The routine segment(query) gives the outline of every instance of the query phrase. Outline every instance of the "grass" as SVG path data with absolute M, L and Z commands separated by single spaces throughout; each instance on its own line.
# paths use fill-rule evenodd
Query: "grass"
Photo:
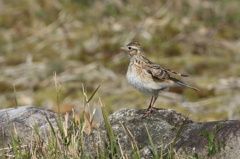
M 158 159 L 159 157 L 158 153 L 153 141 L 151 136 L 146 125 L 145 126 L 147 133 L 150 143 L 153 153 L 153 157 L 154 159 Z M 162 158 L 162 157 L 161 156 L 161 158 Z
M 215 155 L 216 153 L 221 151 L 225 149 L 225 141 L 220 141 L 218 140 L 216 141 L 215 137 L 218 132 L 222 127 L 224 125 L 218 124 L 215 126 L 215 130 L 213 131 L 202 130 L 201 133 L 207 140 L 208 141 L 208 145 L 205 146 L 208 152 L 207 156 L 209 157 Z
M 89 116 L 84 109 L 80 119 L 81 120 L 76 120 L 74 111 L 71 118 L 68 113 L 63 116 L 58 113 L 55 118 L 57 125 L 57 129 L 54 127 L 48 117 L 46 115 L 46 119 L 50 127 L 50 134 L 47 138 L 43 138 L 40 134 L 39 128 L 37 124 L 33 118 L 34 122 L 33 127 L 35 134 L 33 139 L 29 142 L 24 142 L 24 138 L 20 138 L 17 134 L 15 127 L 10 127 L 11 131 L 11 146 L 0 148 L 1 158 L 91 158 L 84 152 L 83 148 L 84 140 L 83 136 L 90 135 L 93 129 L 92 125 L 93 123 L 93 117 L 95 113 L 95 109 Z M 118 139 L 115 135 L 111 125 L 109 121 L 108 116 L 105 105 L 101 99 L 99 99 L 99 103 L 101 106 L 103 118 L 105 125 L 107 134 L 107 138 L 103 139 L 105 143 L 105 148 L 95 144 L 99 142 L 92 135 L 93 139 L 94 155 L 100 158 L 129 158 L 124 152 Z M 187 118 L 180 127 L 172 144 L 171 145 L 170 152 L 162 149 L 159 153 L 156 148 L 148 129 L 145 125 L 151 147 L 153 151 L 153 155 L 155 159 L 161 159 L 166 158 L 170 159 L 174 158 L 175 154 L 173 149 L 182 131 L 184 126 Z M 135 159 L 140 159 L 141 157 L 138 146 L 132 134 L 123 124 L 122 127 L 127 135 L 131 138 L 132 150 L 132 157 Z M 90 103 L 96 94 L 100 87 L 100 84 L 93 92 L 89 98 L 88 97 L 85 91 L 85 89 L 83 86 L 83 93 L 85 97 L 85 108 L 88 109 Z M 60 100 L 58 96 L 61 92 L 61 88 L 57 78 L 56 74 L 54 74 L 54 79 L 56 90 L 56 100 Z M 85 126 L 88 125 L 89 129 Z
M 71 123 L 73 125 L 68 128 L 64 127 L 63 131 L 66 133 L 63 133 L 61 129 L 58 134 L 54 129 L 51 129 L 51 134 L 48 139 L 45 143 L 36 140 L 34 144 L 28 144 L 24 145 L 19 137 L 15 138 L 13 133 L 12 136 L 12 146 L 4 149 L 0 149 L 2 154 L 1 158 L 7 158 L 11 157 L 20 158 L 89 158 L 82 149 L 83 145 L 82 139 L 83 131 L 80 129 L 83 128 L 84 123 L 77 122 L 73 119 L 72 121 L 66 121 Z M 117 141 L 115 135 L 111 129 L 111 125 L 105 120 L 105 124 L 107 129 L 107 133 L 110 140 L 110 147 L 106 146 L 105 148 L 101 149 L 97 148 L 97 145 L 95 145 L 95 154 L 100 158 L 124 158 L 129 157 L 122 151 L 121 146 Z M 154 144 L 146 126 L 146 130 L 149 136 L 149 140 L 151 144 L 151 148 L 153 149 L 155 159 L 161 159 L 166 158 L 170 159 L 174 158 L 175 154 L 170 153 L 170 152 L 163 154 L 164 149 L 159 153 L 156 149 Z M 131 156 L 135 159 L 140 159 L 141 157 L 138 149 L 136 149 L 137 145 L 132 147 L 133 155 Z M 80 130 L 76 134 L 76 129 Z M 104 118 L 108 117 L 104 115 Z M 39 135 L 39 140 L 41 137 Z M 133 145 L 136 143 L 132 143 Z

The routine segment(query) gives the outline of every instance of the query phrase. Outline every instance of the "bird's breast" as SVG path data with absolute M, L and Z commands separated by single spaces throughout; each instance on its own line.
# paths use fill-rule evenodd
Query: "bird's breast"
M 144 79 L 144 72 L 142 71 L 145 71 L 141 69 L 136 66 L 135 67 L 131 66 L 129 66 L 127 73 L 127 79 L 130 84 L 136 89 L 143 93 L 143 94 L 152 95 L 152 91 L 154 90 L 147 85 L 151 84 L 149 83 L 150 81 L 145 77 Z

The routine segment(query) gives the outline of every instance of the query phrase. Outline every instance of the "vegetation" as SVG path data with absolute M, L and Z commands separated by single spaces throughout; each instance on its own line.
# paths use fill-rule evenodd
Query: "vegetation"
M 216 136 L 217 132 L 221 129 L 222 125 L 221 124 L 217 124 L 214 131 L 212 131 L 202 130 L 201 133 L 203 136 L 207 138 L 208 144 L 207 146 L 206 144 L 206 148 L 208 151 L 208 156 L 212 156 L 218 152 L 219 152 L 224 149 L 225 149 L 225 141 L 221 141 L 217 140 L 216 142 Z
M 38 125 L 34 122 L 35 137 L 29 142 L 24 142 L 25 139 L 19 137 L 15 128 L 11 126 L 10 128 L 11 144 L 5 147 L 5 143 L 2 143 L 0 150 L 0 158 L 37 158 L 87 158 L 85 159 L 92 158 L 83 150 L 84 140 L 83 136 L 90 135 L 93 129 L 93 121 L 96 110 L 95 108 L 91 114 L 87 114 L 85 110 L 89 110 L 90 102 L 101 86 L 99 85 L 93 92 L 89 99 L 83 86 L 84 102 L 84 109 L 79 121 L 75 118 L 74 110 L 71 119 L 67 113 L 62 117 L 59 113 L 55 118 L 57 125 L 57 131 L 53 126 L 50 120 L 46 117 L 47 122 L 50 126 L 50 134 L 48 139 L 41 137 Z M 127 154 L 122 150 L 121 145 L 114 133 L 108 119 L 105 106 L 101 99 L 99 99 L 99 104 L 101 107 L 103 119 L 106 128 L 107 138 L 104 138 L 104 148 L 99 145 L 100 141 L 96 141 L 97 139 L 92 136 L 94 155 L 98 158 L 128 158 Z M 188 119 L 187 117 L 181 125 L 170 145 L 170 149 L 161 147 L 159 153 L 156 148 L 146 125 L 145 126 L 153 154 L 153 159 L 168 159 L 179 158 L 177 153 L 174 148 L 175 145 L 181 134 Z M 225 141 L 218 141 L 215 144 L 215 139 L 216 133 L 220 130 L 222 126 L 221 124 L 217 124 L 215 130 L 212 132 L 204 130 L 200 133 L 206 137 L 209 143 L 205 148 L 208 150 L 208 156 L 211 156 L 225 148 Z M 138 146 L 131 132 L 126 127 L 122 125 L 127 135 L 131 136 L 132 140 L 130 140 L 132 147 L 132 157 L 135 159 L 140 159 L 141 155 L 139 151 Z M 58 111 L 60 112 L 59 98 L 58 98 L 61 87 L 57 80 L 56 73 L 54 77 L 55 81 L 55 85 L 58 107 Z M 186 158 L 190 158 L 199 159 L 198 154 L 190 155 L 186 152 Z M 15 99 L 16 103 L 18 103 L 17 97 Z
M 40 134 L 38 125 L 35 122 L 34 126 L 35 134 L 35 138 L 30 142 L 24 142 L 24 138 L 19 137 L 16 130 L 12 127 L 10 127 L 11 131 L 11 136 L 10 134 L 12 140 L 11 145 L 6 146 L 0 145 L 4 147 L 0 149 L 0 158 L 19 158 L 23 159 L 28 158 L 82 158 L 86 159 L 91 158 L 83 150 L 84 140 L 83 135 L 91 135 L 92 127 L 93 116 L 95 115 L 95 111 L 91 114 L 89 119 L 85 111 L 84 110 L 79 122 L 76 120 L 73 111 L 73 116 L 71 119 L 67 113 L 65 116 L 56 116 L 57 131 L 53 126 L 47 116 L 46 117 L 47 121 L 51 128 L 49 137 L 47 139 L 41 136 Z M 98 100 L 101 106 L 103 117 L 107 132 L 108 139 L 104 138 L 104 147 L 97 145 L 98 141 L 93 140 L 94 154 L 100 158 L 128 158 L 127 154 L 123 152 L 120 144 L 115 136 L 110 123 L 109 124 L 108 116 L 106 113 L 106 109 L 102 101 Z M 151 144 L 151 146 L 154 151 L 154 158 L 159 159 L 165 158 L 164 155 L 168 159 L 172 159 L 174 155 L 173 150 L 173 147 L 177 139 L 181 132 L 186 120 L 185 120 L 178 132 L 178 134 L 175 138 L 171 148 L 172 150 L 167 154 L 163 155 L 162 151 L 159 156 L 146 126 L 146 130 Z M 133 143 L 136 147 L 132 147 L 133 155 L 134 159 L 141 159 L 140 153 L 138 149 L 137 143 L 133 139 Z M 86 109 L 89 108 L 89 103 L 92 99 L 95 94 L 98 90 L 100 86 L 98 86 L 94 91 L 89 99 L 84 92 L 85 96 L 85 101 L 84 105 Z M 126 127 L 126 133 L 131 133 Z M 87 123 L 89 128 L 89 131 L 87 131 Z

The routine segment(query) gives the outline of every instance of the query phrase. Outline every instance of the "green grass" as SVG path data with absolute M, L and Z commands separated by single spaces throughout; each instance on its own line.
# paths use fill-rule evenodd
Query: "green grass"
M 215 126 L 215 130 L 211 131 L 203 130 L 202 129 L 201 134 L 207 139 L 208 143 L 209 144 L 204 147 L 206 148 L 208 152 L 207 156 L 209 157 L 215 155 L 216 153 L 221 151 L 225 149 L 226 143 L 225 145 L 225 141 L 220 141 L 215 139 L 215 137 L 218 132 L 222 127 L 224 125 L 220 124 L 218 124 Z
M 1 158 L 6 158 L 10 157 L 19 158 L 66 158 L 89 158 L 83 149 L 83 136 L 90 135 L 93 129 L 92 124 L 95 112 L 94 109 L 91 115 L 89 116 L 85 114 L 84 110 L 82 114 L 80 120 L 77 120 L 76 121 L 74 111 L 71 119 L 68 114 L 63 116 L 59 114 L 55 116 L 55 119 L 57 124 L 57 128 L 56 130 L 47 116 L 46 119 L 50 127 L 50 134 L 44 141 L 40 134 L 39 128 L 37 124 L 33 118 L 34 122 L 33 128 L 35 133 L 34 137 L 31 142 L 24 143 L 24 138 L 20 138 L 17 134 L 14 127 L 10 127 L 11 131 L 11 147 L 4 147 L 0 149 L 1 153 Z M 101 99 L 99 99 L 99 103 L 101 106 L 103 118 L 104 123 L 106 128 L 107 138 L 103 139 L 105 142 L 105 147 L 102 147 L 95 144 L 98 142 L 93 136 L 93 143 L 94 155 L 100 158 L 116 158 L 114 159 L 129 157 L 124 153 L 120 144 L 115 134 L 109 121 L 107 112 L 107 108 Z M 149 142 L 153 151 L 153 157 L 156 159 L 162 159 L 166 157 L 170 159 L 174 158 L 175 154 L 173 151 L 174 146 L 180 135 L 187 119 L 186 119 L 180 127 L 173 142 L 169 151 L 161 149 L 160 152 L 156 148 L 151 136 L 148 130 L 147 126 L 145 126 L 147 134 L 148 134 Z M 137 143 L 134 138 L 132 133 L 123 124 L 122 127 L 125 131 L 126 135 L 131 138 L 132 152 L 132 157 L 135 159 L 140 159 L 141 157 Z M 87 109 L 90 103 L 100 88 L 100 84 L 88 98 L 88 97 L 83 86 L 83 91 L 85 98 L 85 108 Z M 61 88 L 59 83 L 58 83 L 56 75 L 54 77 L 55 83 L 57 100 L 59 101 L 58 95 L 61 93 Z M 85 128 L 87 122 L 89 125 L 88 129 Z

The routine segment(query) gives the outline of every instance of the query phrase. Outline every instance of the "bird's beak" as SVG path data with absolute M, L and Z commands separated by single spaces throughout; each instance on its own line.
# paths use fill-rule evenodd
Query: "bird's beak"
M 125 47 L 120 47 L 121 50 L 127 51 L 127 47 L 123 46 Z

